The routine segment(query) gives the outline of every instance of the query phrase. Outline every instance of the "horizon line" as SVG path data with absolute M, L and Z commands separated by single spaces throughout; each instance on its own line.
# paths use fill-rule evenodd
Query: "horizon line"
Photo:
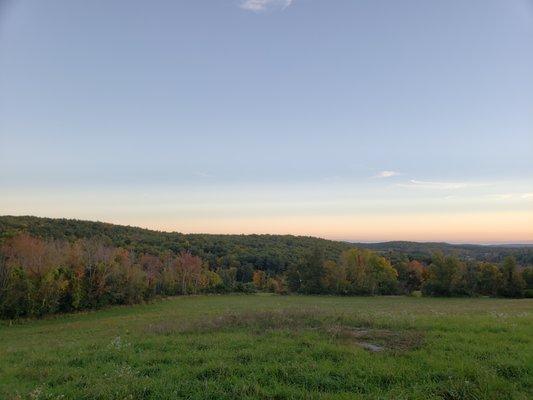
M 224 233 L 202 232 L 185 232 L 176 230 L 160 229 L 145 226 L 111 222 L 100 220 L 95 220 L 66 217 L 53 217 L 33 215 L 29 214 L 19 215 L 5 214 L 7 215 L 0 215 L 0 218 L 4 217 L 23 218 L 25 217 L 55 220 L 63 220 L 105 224 L 146 230 L 154 232 L 158 232 L 174 234 L 193 235 L 216 235 L 239 236 L 264 235 L 277 236 L 284 236 L 307 237 L 339 242 L 343 242 L 351 244 L 378 244 L 400 242 L 428 244 L 466 245 L 485 246 L 533 246 L 533 240 L 520 241 L 506 241 L 476 242 L 435 240 L 431 241 L 399 239 L 371 241 L 360 239 L 349 239 L 329 238 L 325 236 L 320 236 L 308 234 L 284 233 Z

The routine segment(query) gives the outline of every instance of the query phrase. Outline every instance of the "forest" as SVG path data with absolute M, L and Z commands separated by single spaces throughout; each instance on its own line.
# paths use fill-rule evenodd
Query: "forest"
M 430 254 L 415 255 L 399 251 L 375 251 L 362 248 L 357 244 L 306 237 L 267 235 L 187 235 L 152 231 L 144 229 L 84 221 L 44 219 L 32 217 L 0 217 L 0 318 L 39 317 L 48 314 L 93 309 L 115 304 L 133 304 L 167 296 L 204 293 L 261 292 L 339 295 L 488 296 L 515 297 L 533 297 L 533 266 L 522 262 L 530 257 L 528 248 L 504 248 L 502 255 L 492 248 L 478 259 L 437 248 Z M 484 260 L 487 253 L 499 261 L 493 262 Z

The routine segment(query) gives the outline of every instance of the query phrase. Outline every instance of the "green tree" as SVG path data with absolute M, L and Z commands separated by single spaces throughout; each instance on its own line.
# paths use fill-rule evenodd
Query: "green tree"
M 526 297 L 531 298 L 533 298 L 533 267 L 527 267 L 525 268 L 524 268 L 521 274 L 524 281 L 526 285 L 526 289 L 524 293 Z
M 522 278 L 524 281 L 526 285 L 526 289 L 530 289 L 529 290 L 533 289 L 533 267 L 527 267 L 522 270 Z
M 451 289 L 451 293 L 456 296 L 472 296 L 477 293 L 478 273 L 477 263 L 470 261 L 466 263 L 459 262 L 457 269 L 454 274 L 452 280 Z
M 503 276 L 501 272 L 497 266 L 493 264 L 487 263 L 481 263 L 478 265 L 477 278 L 477 293 L 487 296 L 495 296 L 499 293 L 500 288 L 503 284 Z
M 352 249 L 345 251 L 341 254 L 340 263 L 345 272 L 348 283 L 348 289 L 347 287 L 348 294 L 369 294 L 370 292 L 367 280 L 368 280 L 367 261 L 369 252 L 367 251 L 356 249 Z
M 0 316 L 6 318 L 17 318 L 31 315 L 32 307 L 31 295 L 33 290 L 33 285 L 26 272 L 22 267 L 11 267 L 9 270 L 4 291 L 0 297 Z
M 304 293 L 311 294 L 319 294 L 324 292 L 324 289 L 322 285 L 323 279 L 325 273 L 324 266 L 324 251 L 322 248 L 316 247 L 302 259 L 297 268 L 300 279 L 300 286 L 299 290 Z
M 514 257 L 508 256 L 504 261 L 501 267 L 501 270 L 503 278 L 503 283 L 500 289 L 500 295 L 507 297 L 522 297 L 524 289 L 526 285 L 523 279 L 517 271 L 516 261 Z
M 224 289 L 227 291 L 231 291 L 235 288 L 237 280 L 236 281 L 237 268 L 235 267 L 230 267 L 232 268 L 223 269 L 225 268 L 220 268 L 216 271 L 222 280 Z
M 379 294 L 394 294 L 397 290 L 397 272 L 390 264 L 388 260 L 374 253 L 372 253 L 369 258 L 368 263 L 368 269 L 370 273 L 370 292 L 372 295 Z
M 322 279 L 322 285 L 326 292 L 334 294 L 346 294 L 348 289 L 348 285 L 349 283 L 346 278 L 346 271 L 342 265 L 338 264 L 334 261 L 329 260 L 324 263 L 324 275 Z
M 397 288 L 397 271 L 393 268 L 388 260 L 368 250 L 355 249 L 351 249 L 342 253 L 340 263 L 345 272 L 346 281 L 348 282 L 346 291 L 350 294 L 368 294 L 372 295 L 379 294 L 390 294 L 396 292 Z
M 456 257 L 452 256 L 445 257 L 442 253 L 437 253 L 432 257 L 432 262 L 428 268 L 428 277 L 422 287 L 423 294 L 438 296 L 451 296 L 453 287 L 452 286 L 454 278 L 461 267 L 461 263 Z

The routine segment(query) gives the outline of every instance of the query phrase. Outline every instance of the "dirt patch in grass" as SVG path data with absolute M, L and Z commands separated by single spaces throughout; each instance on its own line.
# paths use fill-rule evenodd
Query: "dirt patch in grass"
M 367 327 L 356 328 L 339 325 L 328 328 L 328 333 L 338 340 L 348 344 L 353 344 L 373 352 L 379 352 L 387 350 L 400 351 L 406 351 L 418 348 L 423 344 L 423 333 L 419 331 L 405 330 L 398 330 L 378 329 Z
M 302 310 L 282 309 L 284 310 L 270 311 L 244 312 L 238 313 L 232 312 L 214 316 L 208 316 L 185 322 L 164 321 L 159 323 L 151 324 L 147 327 L 147 332 L 154 334 L 180 334 L 205 333 L 238 329 L 245 329 L 254 334 L 263 334 L 274 331 L 288 331 L 294 333 L 312 330 L 328 336 L 344 344 L 357 346 L 372 352 L 393 351 L 400 352 L 419 348 L 423 343 L 423 333 L 419 331 L 383 329 L 374 326 L 373 321 L 366 318 L 348 318 L 344 316 L 333 316 L 318 309 L 308 309 Z

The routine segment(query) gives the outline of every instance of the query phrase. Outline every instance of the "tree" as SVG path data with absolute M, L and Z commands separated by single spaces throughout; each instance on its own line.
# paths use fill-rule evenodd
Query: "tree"
M 487 263 L 479 263 L 477 270 L 477 293 L 487 296 L 496 296 L 500 288 L 503 284 L 503 276 L 501 272 L 497 266 L 493 264 Z
M 268 279 L 266 285 L 269 291 L 278 294 L 287 294 L 287 288 L 285 283 L 282 278 L 278 277 L 272 278 L 273 277 L 269 278 Z
M 477 263 L 470 261 L 466 263 L 459 263 L 457 268 L 452 278 L 451 289 L 451 293 L 456 296 L 473 296 L 477 292 L 478 274 Z
M 294 264 L 289 267 L 286 274 L 286 279 L 289 291 L 293 292 L 297 292 L 300 291 L 301 286 L 300 269 L 300 265 L 298 264 Z
M 236 285 L 236 278 L 237 268 L 235 267 L 224 269 L 226 268 L 220 268 L 216 271 L 222 280 L 223 286 L 226 291 L 233 291 Z
M 222 278 L 215 272 L 204 268 L 204 271 L 202 275 L 200 288 L 205 291 L 210 292 L 214 292 L 220 290 L 223 285 Z
M 193 255 L 189 252 L 182 252 L 175 258 L 174 264 L 180 284 L 180 294 L 186 294 L 195 293 L 197 288 L 202 270 L 202 260 L 198 257 Z
M 533 289 L 533 267 L 528 267 L 524 268 L 521 275 L 522 275 L 522 278 L 526 284 L 526 288 L 529 289 Z
M 0 298 L 0 316 L 4 318 L 17 318 L 31 315 L 32 305 L 31 298 L 31 294 L 33 290 L 32 283 L 28 277 L 26 271 L 21 267 L 11 267 L 9 271 L 4 293 Z
M 529 298 L 533 298 L 533 267 L 526 267 L 528 268 L 524 268 L 521 275 L 526 285 L 525 296 Z
M 339 265 L 334 261 L 329 260 L 324 263 L 324 274 L 322 284 L 324 288 L 328 293 L 339 294 L 347 294 L 347 288 L 349 283 L 346 278 L 346 274 L 345 270 L 343 266 Z
M 147 290 L 149 290 L 151 294 L 154 294 L 161 291 L 162 288 L 160 284 L 161 280 L 161 275 L 163 268 L 163 264 L 160 257 L 155 256 L 150 254 L 142 254 L 139 259 L 138 263 L 143 272 L 146 274 L 146 278 Z
M 325 292 L 322 284 L 325 271 L 324 268 L 324 251 L 322 248 L 316 247 L 303 258 L 297 268 L 300 279 L 300 286 L 299 290 L 304 293 L 311 294 L 319 294 Z
M 377 294 L 392 294 L 396 292 L 397 288 L 397 271 L 393 268 L 388 260 L 383 257 L 379 256 L 372 252 L 368 261 L 368 269 L 370 273 L 370 294 L 374 295 Z
M 368 279 L 368 272 L 366 267 L 368 255 L 367 251 L 356 249 L 351 249 L 341 253 L 340 264 L 344 270 L 346 275 L 346 279 L 348 283 L 348 287 L 347 290 L 348 294 L 369 294 L 370 292 L 369 286 L 367 281 Z
M 516 260 L 511 255 L 505 259 L 501 268 L 503 279 L 503 283 L 500 288 L 500 292 L 499 294 L 505 297 L 522 297 L 524 289 L 526 285 L 523 279 L 517 271 Z
M 396 291 L 397 279 L 397 273 L 388 260 L 368 250 L 351 249 L 342 253 L 340 263 L 345 272 L 347 284 L 347 292 L 350 294 L 368 294 L 372 295 L 379 294 L 389 294 Z
M 428 268 L 428 277 L 422 286 L 423 294 L 439 296 L 452 296 L 452 286 L 453 280 L 461 265 L 460 261 L 456 257 L 450 256 L 446 257 L 441 253 L 436 253 L 433 257 L 432 262 Z
M 252 264 L 251 263 L 247 263 L 239 267 L 237 270 L 237 280 L 240 282 L 245 283 L 250 282 L 253 280 L 254 268 Z
M 253 277 L 252 279 L 255 286 L 257 290 L 263 290 L 266 288 L 267 284 L 267 276 L 265 272 L 261 270 L 257 270 L 253 273 Z
M 177 256 L 167 251 L 161 256 L 144 254 L 139 257 L 132 251 L 127 249 L 107 246 L 98 240 L 78 240 L 72 243 L 65 241 L 47 241 L 26 235 L 21 235 L 6 239 L 0 249 L 0 317 L 40 316 L 51 313 L 100 307 L 109 304 L 128 304 L 137 303 L 158 295 L 174 295 L 180 293 L 195 293 L 202 290 L 210 291 L 220 287 L 221 279 L 215 272 L 210 271 L 200 258 L 187 252 L 181 253 Z M 235 268 L 231 269 L 233 276 Z
M 8 286 L 10 278 L 10 272 L 7 266 L 6 259 L 6 258 L 1 252 L 0 254 L 0 304 L 2 304 L 5 298 L 5 297 L 9 295 L 8 291 Z M 1 311 L 0 314 L 1 316 Z
M 399 288 L 402 293 L 409 294 L 416 290 L 420 290 L 423 280 L 423 276 L 425 268 L 423 264 L 418 261 L 414 260 L 408 262 L 403 260 L 393 265 L 396 270 L 398 274 L 398 280 Z

